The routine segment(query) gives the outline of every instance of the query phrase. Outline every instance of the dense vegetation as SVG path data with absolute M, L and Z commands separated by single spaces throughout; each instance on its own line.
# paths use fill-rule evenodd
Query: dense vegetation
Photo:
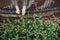
M 43 22 L 42 17 L 43 16 L 33 15 L 37 18 L 31 19 L 33 18 L 24 18 L 24 17 L 20 15 L 19 18 L 19 19 L 12 21 L 12 22 L 8 20 L 6 21 L 4 22 L 6 23 L 2 23 L 4 24 L 0 26 L 0 40 L 60 40 L 59 38 L 60 36 L 59 35 L 60 31 L 59 30 L 60 28 L 58 24 L 54 21 L 52 21 L 48 23 L 47 24 Z M 36 17 L 37 16 L 39 17 Z

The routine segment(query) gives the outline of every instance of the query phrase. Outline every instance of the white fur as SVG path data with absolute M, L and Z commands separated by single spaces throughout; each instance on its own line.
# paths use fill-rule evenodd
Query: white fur
M 22 15 L 25 15 L 26 11 L 26 6 L 23 6 L 22 11 Z
M 16 13 L 19 14 L 20 12 L 19 8 L 16 4 L 15 9 L 16 7 Z

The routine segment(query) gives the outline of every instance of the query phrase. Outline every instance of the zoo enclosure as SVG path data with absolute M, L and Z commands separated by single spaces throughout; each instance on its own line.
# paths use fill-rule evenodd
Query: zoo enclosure
M 2 20 L 9 17 L 12 18 L 17 18 L 19 15 L 15 13 L 15 8 L 7 8 L 9 7 L 5 8 L 3 7 L 10 5 L 11 1 L 12 0 L 0 0 L 0 19 Z M 52 11 L 56 12 L 57 10 L 59 13 L 60 9 L 60 5 L 59 0 L 54 0 L 55 3 L 52 3 L 51 6 L 47 7 L 46 8 L 41 10 L 39 8 L 38 11 L 35 10 L 36 7 L 37 9 L 40 5 L 41 7 L 41 3 L 43 6 L 44 0 L 40 1 L 42 0 L 38 1 L 37 2 L 37 8 L 36 6 L 35 8 L 35 4 L 31 6 L 31 8 L 27 10 L 27 12 L 30 11 L 30 13 L 39 13 L 37 14 L 42 13 L 43 13 L 47 12 Z M 21 3 L 19 1 L 18 3 L 20 10 L 22 7 Z M 33 10 L 33 11 L 32 12 L 32 10 Z M 31 16 L 30 15 L 30 17 L 31 17 Z M 1 18 L 2 17 L 4 18 Z

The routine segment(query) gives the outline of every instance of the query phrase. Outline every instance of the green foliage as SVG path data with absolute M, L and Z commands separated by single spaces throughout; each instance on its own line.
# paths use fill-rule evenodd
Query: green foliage
M 12 22 L 8 20 L 1 26 L 0 27 L 0 40 L 20 40 L 18 39 L 23 40 L 59 40 L 58 34 L 57 30 L 58 32 L 59 26 L 56 22 L 52 21 L 46 24 L 43 22 L 42 17 L 42 16 L 35 15 L 33 16 L 37 18 L 31 19 L 33 18 L 24 18 L 24 17 L 20 15 L 19 18 L 19 19 L 12 21 Z M 37 16 L 39 17 L 36 17 Z

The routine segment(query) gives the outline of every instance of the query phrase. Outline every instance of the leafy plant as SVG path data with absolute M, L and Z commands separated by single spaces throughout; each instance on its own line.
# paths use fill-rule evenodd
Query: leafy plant
M 17 19 L 11 22 L 10 20 L 6 20 L 4 24 L 1 26 L 0 27 L 0 40 L 59 40 L 58 34 L 57 30 L 58 32 L 59 26 L 56 22 L 52 21 L 46 24 L 43 22 L 42 17 L 43 16 L 39 16 L 34 14 L 34 19 L 30 18 L 25 18 L 21 15 L 20 14 L 19 19 Z

